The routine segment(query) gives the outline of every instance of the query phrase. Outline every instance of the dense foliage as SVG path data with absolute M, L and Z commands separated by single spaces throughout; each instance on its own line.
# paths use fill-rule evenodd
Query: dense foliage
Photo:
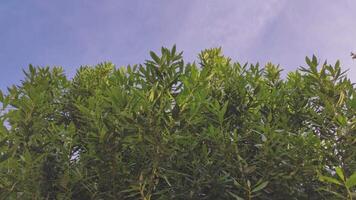
M 281 79 L 281 68 L 270 63 L 264 66 L 235 63 L 223 56 L 220 49 L 205 50 L 200 54 L 198 63 L 184 63 L 181 54 L 174 47 L 170 50 L 162 47 L 161 57 L 151 52 L 152 59 L 141 65 L 116 68 L 109 62 L 92 67 L 81 67 L 73 79 L 67 79 L 61 68 L 36 68 L 31 66 L 25 73 L 25 78 L 20 85 L 9 88 L 8 92 L 0 92 L 1 111 L 0 116 L 0 199 L 140 199 L 144 200 L 167 199 L 314 199 L 352 199 L 356 191 L 356 91 L 354 86 L 341 70 L 339 61 L 334 65 L 320 64 L 316 57 L 306 58 L 307 66 L 288 74 L 285 79 Z

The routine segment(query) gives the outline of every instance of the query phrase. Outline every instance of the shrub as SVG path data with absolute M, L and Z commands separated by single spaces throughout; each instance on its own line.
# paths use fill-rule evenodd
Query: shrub
M 73 79 L 68 79 L 61 68 L 42 68 L 30 66 L 20 85 L 9 88 L 7 93 L 0 92 L 1 111 L 0 118 L 0 199 L 238 199 L 320 199 L 351 198 L 355 195 L 356 175 L 356 89 L 341 69 L 339 61 L 334 65 L 320 64 L 316 57 L 306 58 L 307 66 L 289 73 L 285 79 L 281 78 L 281 67 L 268 63 L 264 68 L 256 64 L 241 64 L 223 56 L 220 49 L 209 49 L 200 53 L 198 63 L 185 64 L 180 53 L 173 49 L 162 48 L 160 56 L 150 51 L 152 59 L 140 65 L 117 68 L 112 63 L 103 63 L 93 67 L 81 67 Z

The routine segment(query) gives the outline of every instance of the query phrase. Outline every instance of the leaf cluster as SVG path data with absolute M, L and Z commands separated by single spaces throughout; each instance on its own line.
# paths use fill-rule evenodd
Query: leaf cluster
M 117 68 L 111 63 L 80 67 L 73 79 L 68 79 L 60 67 L 29 67 L 21 84 L 10 88 L 6 93 L 0 91 L 0 199 L 140 199 L 144 200 L 165 199 L 317 199 L 352 198 L 355 193 L 356 151 L 356 89 L 341 69 L 339 61 L 332 65 L 325 62 L 321 65 L 316 57 L 306 58 L 307 66 L 290 73 L 282 80 L 280 66 L 269 63 L 262 67 L 258 64 L 238 63 L 222 55 L 221 49 L 208 49 L 201 52 L 197 63 L 185 63 L 175 46 L 171 49 L 162 48 L 161 55 L 150 52 L 152 58 L 143 64 Z

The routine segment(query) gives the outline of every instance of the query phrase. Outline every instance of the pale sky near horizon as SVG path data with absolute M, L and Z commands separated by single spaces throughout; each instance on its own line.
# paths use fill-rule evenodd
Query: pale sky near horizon
M 225 54 L 235 61 L 265 63 L 269 61 L 280 65 L 288 72 L 306 64 L 303 58 L 314 54 L 322 60 L 328 59 L 332 64 L 339 58 L 344 69 L 350 69 L 348 76 L 356 83 L 356 60 L 351 60 L 350 51 L 356 51 L 356 0 L 300 0 L 296 1 L 280 0 L 139 0 L 105 0 L 99 1 L 75 0 L 48 1 L 44 0 L 0 0 L 0 89 L 4 89 L 13 84 L 18 84 L 23 77 L 22 69 L 26 69 L 30 63 L 36 66 L 62 66 L 70 77 L 80 65 L 93 65 L 105 61 L 110 61 L 119 66 L 141 63 L 148 59 L 150 50 L 158 51 L 161 46 L 170 47 L 176 43 L 178 50 L 184 51 L 184 57 L 189 61 L 193 61 L 202 49 L 221 46 Z

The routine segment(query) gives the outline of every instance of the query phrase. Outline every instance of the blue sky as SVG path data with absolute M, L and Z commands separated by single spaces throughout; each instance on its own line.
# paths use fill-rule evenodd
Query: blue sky
M 190 61 L 194 60 L 199 52 L 206 48 L 221 46 L 225 54 L 235 60 L 243 62 L 247 61 L 264 63 L 270 61 L 281 65 L 287 70 L 293 70 L 304 64 L 304 56 L 315 54 L 320 58 L 333 62 L 340 58 L 345 70 L 350 68 L 349 77 L 356 83 L 356 60 L 351 60 L 350 51 L 356 51 L 356 0 L 300 0 L 296 1 L 278 0 L 137 0 L 104 0 L 100 1 L 88 0 L 64 0 L 58 1 L 36 0 L 0 0 L 0 89 L 4 89 L 11 84 L 18 84 L 23 77 L 22 69 L 27 67 L 30 63 L 37 66 L 62 66 L 70 77 L 80 65 L 93 65 L 105 61 L 110 61 L 119 66 L 144 62 L 148 57 L 149 50 L 157 50 L 162 46 L 169 47 L 176 43 L 178 49 L 184 51 L 185 58 Z

